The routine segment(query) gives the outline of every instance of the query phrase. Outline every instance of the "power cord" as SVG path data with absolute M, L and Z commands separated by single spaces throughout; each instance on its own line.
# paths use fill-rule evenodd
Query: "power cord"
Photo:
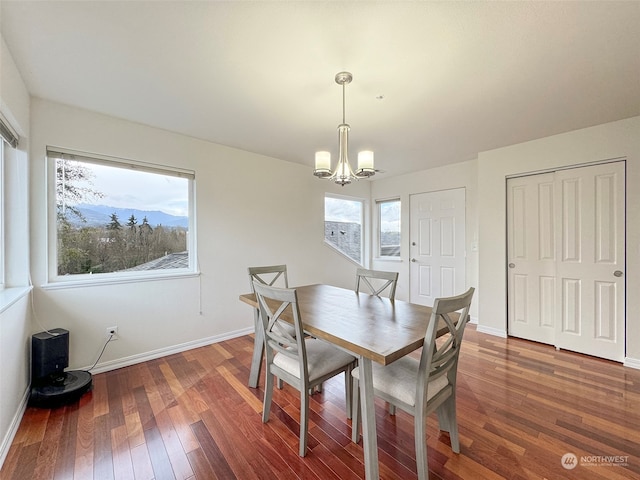
M 43 331 L 53 336 L 59 335 L 59 333 L 50 331 L 43 326 L 40 321 L 35 309 L 34 300 L 34 293 L 35 287 L 32 281 L 30 272 L 28 272 L 28 278 L 29 284 L 32 288 L 32 291 L 30 293 L 30 303 L 32 316 L 35 321 Z M 104 353 L 107 345 L 114 338 L 114 333 L 110 331 L 109 337 L 104 344 L 100 353 L 97 359 L 92 366 L 84 371 L 89 372 L 94 369 Z
M 109 337 L 106 341 L 97 359 L 93 365 L 85 371 L 89 372 L 94 368 L 95 368 L 97 364 L 101 358 L 105 350 L 108 343 L 113 339 L 114 335 L 114 333 L 109 333 Z

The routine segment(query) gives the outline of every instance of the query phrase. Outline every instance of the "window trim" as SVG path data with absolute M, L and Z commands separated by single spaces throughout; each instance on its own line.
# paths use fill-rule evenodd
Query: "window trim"
M 6 119 L 0 112 L 0 141 L 4 140 L 11 148 L 16 149 L 18 145 L 19 141 L 19 135 L 11 128 L 10 124 Z
M 195 180 L 195 173 L 193 170 L 134 160 L 99 154 L 87 153 L 69 149 L 57 147 L 47 147 L 46 152 L 47 160 L 51 160 L 60 159 L 83 162 L 112 167 L 119 168 L 128 169 L 176 177 L 187 178 L 191 180 Z
M 391 198 L 379 199 L 375 201 L 376 207 L 376 216 L 377 226 L 376 239 L 377 243 L 376 248 L 376 258 L 380 260 L 400 261 L 402 257 L 402 241 L 401 218 L 402 210 L 401 212 L 402 202 L 400 197 L 393 197 Z M 400 250 L 399 255 L 395 256 L 389 255 L 382 255 L 381 232 L 382 225 L 381 212 L 381 205 L 385 203 L 389 203 L 392 202 L 399 202 L 400 206 L 400 216 L 399 220 L 400 226 L 400 245 L 399 243 Z
M 5 261 L 6 255 L 6 245 L 5 228 L 6 212 L 5 208 L 6 204 L 5 200 L 6 184 L 5 156 L 6 148 L 4 138 L 0 138 L 0 291 L 4 290 L 6 285 L 6 265 Z
M 46 198 L 47 224 L 47 283 L 42 286 L 49 289 L 70 287 L 128 283 L 177 278 L 191 277 L 199 275 L 197 257 L 195 214 L 195 171 L 187 169 L 98 154 L 87 153 L 58 147 L 46 147 L 46 159 L 47 193 Z M 188 209 L 189 223 L 187 241 L 189 264 L 187 268 L 179 268 L 168 270 L 148 270 L 91 274 L 58 275 L 57 254 L 56 170 L 55 165 L 58 159 L 71 160 L 117 168 L 133 170 L 182 178 L 186 178 L 188 182 Z
M 323 229 L 323 240 L 324 244 L 331 248 L 348 260 L 356 265 L 365 266 L 365 247 L 366 223 L 365 225 L 367 203 L 366 199 L 326 192 L 323 201 L 323 227 L 326 223 L 326 199 L 331 198 L 339 200 L 354 201 L 361 204 L 360 220 L 361 230 L 360 253 L 360 263 L 348 255 L 333 244 L 326 240 L 325 234 Z

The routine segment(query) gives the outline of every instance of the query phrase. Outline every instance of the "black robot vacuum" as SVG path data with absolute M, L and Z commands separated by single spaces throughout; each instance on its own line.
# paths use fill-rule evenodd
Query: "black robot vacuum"
M 46 408 L 55 408 L 75 402 L 83 395 L 92 388 L 92 377 L 89 372 L 81 370 L 63 371 L 68 367 L 69 351 L 69 332 L 61 327 L 32 335 L 32 381 L 31 392 L 28 404 L 33 407 Z

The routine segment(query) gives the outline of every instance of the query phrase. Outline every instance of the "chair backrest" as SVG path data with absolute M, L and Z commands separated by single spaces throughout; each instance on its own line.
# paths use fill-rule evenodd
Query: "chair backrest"
M 253 286 L 253 282 L 257 281 L 262 284 L 273 286 L 278 283 L 285 288 L 288 288 L 288 284 L 287 269 L 286 265 L 274 265 L 270 266 L 249 267 L 248 270 L 252 292 L 254 292 Z M 279 278 L 281 282 L 278 282 Z
M 362 268 L 358 268 L 356 272 L 356 284 L 355 291 L 360 292 L 361 285 L 366 285 L 369 291 L 372 295 L 379 296 L 384 290 L 388 288 L 388 297 L 392 300 L 394 300 L 398 276 L 398 272 L 393 272 L 370 270 Z
M 306 350 L 304 339 L 305 337 L 302 324 L 302 320 L 299 309 L 296 290 L 292 289 L 269 286 L 256 280 L 253 284 L 260 312 L 260 316 L 264 330 L 264 336 L 266 345 L 267 361 L 271 363 L 276 352 L 298 360 L 301 367 L 300 378 L 308 378 Z M 295 328 L 295 339 L 289 330 L 283 326 L 291 323 L 283 319 L 283 315 L 292 320 Z
M 469 319 L 469 311 L 475 288 L 470 288 L 466 293 L 457 296 L 441 298 L 435 300 L 425 338 L 420 363 L 418 378 L 418 402 L 422 394 L 422 400 L 426 403 L 428 383 L 441 376 L 447 374 L 450 385 L 455 386 L 458 360 L 465 327 Z M 442 337 L 442 342 L 436 342 L 438 329 L 444 324 L 448 330 Z M 455 312 L 460 312 L 457 322 L 450 316 Z

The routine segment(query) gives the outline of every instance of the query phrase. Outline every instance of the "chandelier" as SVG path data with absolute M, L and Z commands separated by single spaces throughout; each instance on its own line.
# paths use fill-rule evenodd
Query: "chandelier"
M 343 186 L 350 183 L 355 180 L 367 178 L 375 174 L 374 163 L 374 155 L 373 151 L 362 151 L 358 153 L 358 167 L 355 173 L 350 164 L 348 157 L 348 139 L 350 127 L 345 121 L 345 85 L 352 81 L 352 74 L 348 72 L 341 72 L 336 74 L 335 81 L 337 84 L 342 85 L 343 102 L 342 117 L 342 122 L 338 127 L 339 151 L 338 163 L 335 170 L 331 172 L 331 154 L 327 151 L 319 151 L 315 153 L 315 164 L 314 175 L 320 178 L 325 178 Z

